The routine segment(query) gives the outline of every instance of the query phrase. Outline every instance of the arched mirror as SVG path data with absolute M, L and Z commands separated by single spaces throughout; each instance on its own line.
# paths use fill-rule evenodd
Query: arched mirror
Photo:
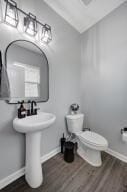
M 20 100 L 28 101 L 29 99 L 34 100 L 38 102 L 45 102 L 48 100 L 49 96 L 49 70 L 48 61 L 46 56 L 44 52 L 35 44 L 31 42 L 23 40 L 16 40 L 18 41 L 14 41 L 8 45 L 8 46 L 5 53 L 5 59 L 7 70 L 8 77 L 9 81 L 10 95 L 9 103 L 16 103 Z

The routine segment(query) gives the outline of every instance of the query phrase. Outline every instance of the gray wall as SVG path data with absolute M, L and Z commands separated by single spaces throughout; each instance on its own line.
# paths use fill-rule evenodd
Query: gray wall
M 85 126 L 91 127 L 95 131 L 101 134 L 107 138 L 109 142 L 109 147 L 127 156 L 126 144 L 121 141 L 120 130 L 122 127 L 127 126 L 127 74 L 127 24 L 126 20 L 127 16 L 127 3 L 124 4 L 96 25 L 82 35 L 81 36 L 68 24 L 52 10 L 41 0 L 36 1 L 34 0 L 19 0 L 19 6 L 27 12 L 31 12 L 36 15 L 43 22 L 47 22 L 52 26 L 53 32 L 53 40 L 49 46 L 41 46 L 42 49 L 46 54 L 49 61 L 50 77 L 50 98 L 48 102 L 39 104 L 41 111 L 50 112 L 56 115 L 57 119 L 54 125 L 43 132 L 42 136 L 41 151 L 41 155 L 48 153 L 59 146 L 59 139 L 65 129 L 64 117 L 68 110 L 70 104 L 77 101 L 80 105 L 80 97 L 82 100 L 82 109 L 85 114 Z M 24 135 L 15 132 L 12 127 L 12 122 L 16 114 L 17 109 L 15 105 L 7 105 L 4 101 L 0 101 L 0 180 L 18 170 L 24 166 L 25 140 Z M 20 39 L 33 40 L 21 32 L 6 25 L 2 24 L 0 27 L 0 48 L 4 54 L 7 45 L 13 40 Z
M 81 81 L 82 87 L 82 104 L 83 110 L 86 116 L 85 124 L 93 130 L 101 134 L 107 138 L 109 142 L 109 147 L 114 150 L 122 154 L 127 155 L 127 143 L 122 142 L 121 138 L 120 129 L 127 125 L 127 2 L 106 17 L 100 22 L 83 34 L 81 38 L 82 44 L 82 77 Z
M 54 149 L 59 146 L 59 140 L 62 135 L 62 133 L 65 129 L 64 116 L 68 111 L 69 105 L 75 102 L 80 103 L 80 77 L 80 38 L 78 33 L 68 24 L 53 11 L 41 0 L 26 0 L 19 0 L 19 6 L 27 12 L 31 12 L 37 16 L 41 20 L 39 21 L 45 22 L 51 25 L 53 30 L 53 40 L 49 46 L 41 46 L 42 49 L 46 54 L 49 61 L 50 77 L 50 97 L 48 102 L 39 104 L 41 111 L 50 112 L 55 114 L 57 118 L 54 125 L 43 132 L 42 136 L 41 151 L 41 155 L 48 153 Z M 17 109 L 15 105 L 7 105 L 4 101 L 0 101 L 0 180 L 2 179 L 23 167 L 24 165 L 25 142 L 24 135 L 17 133 L 13 130 L 12 125 L 13 118 L 16 116 Z M 2 24 L 0 27 L 0 48 L 4 54 L 5 49 L 8 44 L 12 41 L 18 39 L 24 39 L 31 40 L 31 38 L 27 38 L 25 35 L 10 27 L 6 25 Z

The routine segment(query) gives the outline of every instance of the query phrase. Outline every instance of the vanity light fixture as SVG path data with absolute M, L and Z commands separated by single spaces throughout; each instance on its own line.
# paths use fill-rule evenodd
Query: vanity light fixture
M 5 14 L 5 18 L 4 19 L 5 23 L 6 23 L 14 27 L 17 27 L 19 20 L 17 7 L 17 3 L 12 0 L 7 0 L 6 3 Z
M 30 13 L 25 17 L 24 18 L 24 24 L 25 32 L 30 35 L 33 36 L 35 36 L 37 33 L 37 23 L 36 16 Z
M 45 24 L 42 28 L 41 41 L 45 43 L 49 43 L 52 39 L 51 28 L 48 24 Z
M 31 13 L 28 14 L 21 9 L 17 7 L 17 3 L 15 1 L 11 0 L 4 0 L 6 4 L 5 12 L 5 16 L 4 21 L 5 23 L 10 25 L 14 27 L 17 27 L 19 23 L 19 17 L 18 13 L 23 14 L 24 16 L 24 24 L 23 22 L 24 31 L 29 35 L 35 37 L 37 33 L 40 34 L 41 32 L 41 37 L 37 36 L 40 38 L 38 40 L 40 41 L 48 44 L 52 39 L 51 26 L 47 24 L 43 24 L 39 21 L 37 20 L 36 16 Z M 40 29 L 43 31 L 39 32 L 39 30 Z

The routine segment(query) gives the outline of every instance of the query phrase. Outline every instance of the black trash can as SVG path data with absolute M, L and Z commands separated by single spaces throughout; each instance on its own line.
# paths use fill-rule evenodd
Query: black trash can
M 69 141 L 70 142 L 65 142 L 65 146 L 64 144 L 65 147 L 64 150 L 65 148 L 64 153 L 64 160 L 69 163 L 73 162 L 74 160 L 74 143 Z

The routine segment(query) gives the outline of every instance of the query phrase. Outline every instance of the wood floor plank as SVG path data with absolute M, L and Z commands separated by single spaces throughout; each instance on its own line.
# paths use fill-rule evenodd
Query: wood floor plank
M 24 177 L 21 178 L 14 182 L 8 186 L 1 190 L 1 192 L 127 192 L 127 164 L 105 153 L 103 153 L 103 163 L 101 167 L 97 168 L 90 165 L 76 154 L 75 159 L 73 163 L 66 163 L 63 159 L 63 155 L 59 154 L 55 156 L 43 164 L 42 167 L 43 167 L 44 181 L 42 185 L 39 188 L 35 189 L 30 188 L 27 184 Z

